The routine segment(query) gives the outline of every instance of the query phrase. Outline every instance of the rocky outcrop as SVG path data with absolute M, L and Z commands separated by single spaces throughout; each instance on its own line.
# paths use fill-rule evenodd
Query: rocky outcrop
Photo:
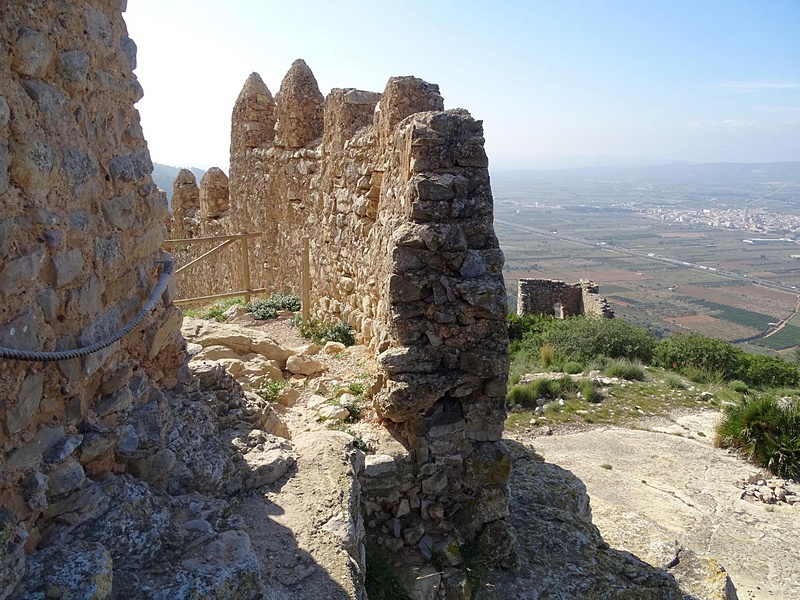
M 570 472 L 545 462 L 531 450 L 516 442 L 506 441 L 513 465 L 510 504 L 512 521 L 517 532 L 519 568 L 511 573 L 487 573 L 482 580 L 470 582 L 481 599 L 505 598 L 570 600 L 574 599 L 597 600 L 608 598 L 639 600 L 683 600 L 684 596 L 671 575 L 642 561 L 632 554 L 611 549 L 591 522 L 585 486 Z

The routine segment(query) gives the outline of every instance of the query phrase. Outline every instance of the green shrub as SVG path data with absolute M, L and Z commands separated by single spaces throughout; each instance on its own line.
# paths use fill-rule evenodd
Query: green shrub
M 574 361 L 568 361 L 563 366 L 563 372 L 570 374 L 578 374 L 583 372 L 584 368 L 582 364 Z
M 749 392 L 749 386 L 744 382 L 740 380 L 733 380 L 728 383 L 728 388 L 738 393 L 745 394 Z
M 800 373 L 795 365 L 786 361 L 780 357 L 750 354 L 745 354 L 739 373 L 742 379 L 752 386 L 764 388 L 787 387 L 796 387 L 800 382 Z
M 323 344 L 328 341 L 339 342 L 349 347 L 355 344 L 355 336 L 353 328 L 347 323 L 343 321 L 336 322 L 332 321 L 321 321 L 311 318 L 305 323 L 301 317 L 292 320 L 292 325 L 296 326 L 302 336 L 318 344 Z
M 756 465 L 768 469 L 777 476 L 785 478 L 797 478 L 800 474 L 800 405 L 796 402 L 783 406 L 772 396 L 762 396 L 727 408 L 722 421 L 717 428 L 717 444 L 723 447 L 731 447 L 739 449 Z
M 366 559 L 365 588 L 370 600 L 411 600 L 411 597 L 403 586 L 388 557 L 379 550 L 369 546 L 366 552 Z
M 604 319 L 580 317 L 572 317 L 562 320 L 555 320 L 548 324 L 548 328 L 542 335 L 544 342 L 552 345 L 555 353 L 565 359 L 578 362 L 587 363 L 602 355 L 609 358 L 623 358 L 647 363 L 651 360 L 656 341 L 647 329 L 630 324 L 620 319 Z
M 259 320 L 271 319 L 276 317 L 279 310 L 298 311 L 301 307 L 299 299 L 294 295 L 282 292 L 275 292 L 266 299 L 255 300 L 248 304 L 248 309 L 253 315 L 254 319 Z
M 542 365 L 545 367 L 549 367 L 553 360 L 553 348 L 551 344 L 543 344 L 540 349 L 540 354 Z
M 655 363 L 663 368 L 674 369 L 689 376 L 690 369 L 696 374 L 701 371 L 711 374 L 719 373 L 725 381 L 736 377 L 744 360 L 745 354 L 742 350 L 726 342 L 697 334 L 676 334 L 660 342 L 656 345 L 654 353 Z
M 281 391 L 285 388 L 286 382 L 282 380 L 277 381 L 272 381 L 262 384 L 260 388 L 256 392 L 257 395 L 268 402 L 275 402 L 277 401 Z
M 240 304 L 244 304 L 244 297 L 234 297 L 219 300 L 210 305 L 197 308 L 187 309 L 183 311 L 186 316 L 219 322 L 223 322 L 227 319 L 223 314 L 232 306 Z
M 645 372 L 642 366 L 625 361 L 614 361 L 604 371 L 605 375 L 612 377 L 616 377 L 627 380 L 632 380 L 643 381 L 645 378 Z
M 585 400 L 590 403 L 598 403 L 602 401 L 603 397 L 593 381 L 589 379 L 583 379 L 578 383 L 578 387 Z
M 257 300 L 248 304 L 248 309 L 252 314 L 254 319 L 261 320 L 273 319 L 277 317 L 277 309 L 270 304 L 268 300 Z
M 686 389 L 686 385 L 681 377 L 672 373 L 670 373 L 665 376 L 664 381 L 668 388 L 673 389 Z
M 691 381 L 695 383 L 706 384 L 720 384 L 725 381 L 726 377 L 721 371 L 713 371 L 708 369 L 691 366 L 686 366 L 683 371 L 684 375 Z

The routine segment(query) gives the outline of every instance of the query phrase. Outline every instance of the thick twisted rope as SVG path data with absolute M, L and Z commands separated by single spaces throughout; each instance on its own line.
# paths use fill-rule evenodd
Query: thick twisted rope
M 45 352 L 37 351 L 26 351 L 0 347 L 0 358 L 10 360 L 38 362 L 63 361 L 90 355 L 110 346 L 132 331 L 148 313 L 152 311 L 159 299 L 166 289 L 170 277 L 174 269 L 174 260 L 163 261 L 164 267 L 156 285 L 146 303 L 133 319 L 124 327 L 114 334 L 98 342 L 81 348 L 70 350 Z

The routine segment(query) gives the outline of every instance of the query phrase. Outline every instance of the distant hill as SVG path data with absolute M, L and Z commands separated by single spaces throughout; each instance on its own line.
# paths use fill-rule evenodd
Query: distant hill
M 752 163 L 695 163 L 673 162 L 667 164 L 605 167 L 573 168 L 554 170 L 529 170 L 499 171 L 504 179 L 518 180 L 541 179 L 557 179 L 565 176 L 578 179 L 593 179 L 626 181 L 647 180 L 651 182 L 658 182 L 710 184 L 748 182 L 746 183 L 800 181 L 800 162 Z
M 165 191 L 169 200 L 171 206 L 172 189 L 174 180 L 182 167 L 176 167 L 153 162 L 154 168 L 152 175 L 154 181 L 159 188 Z M 201 179 L 205 171 L 194 167 L 189 169 L 195 176 L 199 185 Z

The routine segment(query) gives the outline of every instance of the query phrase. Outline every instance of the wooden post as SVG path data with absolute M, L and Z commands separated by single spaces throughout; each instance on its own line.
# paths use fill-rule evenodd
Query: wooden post
M 304 322 L 308 322 L 310 315 L 310 272 L 309 249 L 309 237 L 303 237 L 303 244 L 302 267 L 302 316 Z
M 251 283 L 249 261 L 249 251 L 248 242 L 246 237 L 241 237 L 242 249 L 242 261 L 243 281 L 245 292 L 245 302 L 249 304 L 251 299 L 250 291 L 251 289 Z

